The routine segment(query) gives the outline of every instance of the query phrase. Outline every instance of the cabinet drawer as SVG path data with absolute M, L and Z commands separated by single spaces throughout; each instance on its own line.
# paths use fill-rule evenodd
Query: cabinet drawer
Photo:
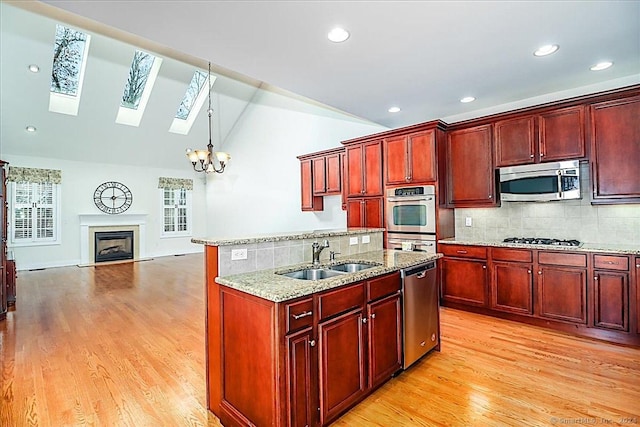
M 493 260 L 505 261 L 518 262 L 532 262 L 532 252 L 528 250 L 510 249 L 500 248 L 491 248 L 491 256 Z
M 539 263 L 543 264 L 554 265 L 571 266 L 578 267 L 586 267 L 587 263 L 587 255 L 585 254 L 566 253 L 560 252 L 551 252 L 541 251 L 538 255 L 538 259 Z
M 486 259 L 487 255 L 487 247 L 470 246 L 456 245 L 451 245 L 443 244 L 438 246 L 442 253 L 447 256 L 461 257 L 476 258 Z
M 594 268 L 607 269 L 624 271 L 628 271 L 629 267 L 629 258 L 621 256 L 601 255 L 594 255 Z
M 318 301 L 319 319 L 321 320 L 363 305 L 365 293 L 364 282 L 362 282 L 348 287 L 330 291 L 322 294 L 318 296 Z
M 401 287 L 400 273 L 393 273 L 395 274 L 388 275 L 370 280 L 367 283 L 368 301 L 372 301 L 399 291 Z
M 306 299 L 295 302 L 289 303 L 285 305 L 286 321 L 286 333 L 312 325 L 313 321 L 313 300 L 311 297 Z

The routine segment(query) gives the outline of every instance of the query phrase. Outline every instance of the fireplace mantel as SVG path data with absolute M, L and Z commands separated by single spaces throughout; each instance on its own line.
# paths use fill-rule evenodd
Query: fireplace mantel
M 146 222 L 147 214 L 119 214 L 115 215 L 103 214 L 79 214 L 80 232 L 80 265 L 90 265 L 94 263 L 92 256 L 93 238 L 90 232 L 90 227 L 102 227 L 100 228 L 131 226 L 137 229 L 136 245 L 138 250 L 134 260 L 146 259 L 145 241 L 146 243 Z

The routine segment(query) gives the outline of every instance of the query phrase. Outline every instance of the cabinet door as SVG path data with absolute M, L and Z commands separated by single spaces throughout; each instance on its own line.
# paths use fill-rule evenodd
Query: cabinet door
M 301 207 L 302 211 L 319 211 L 323 210 L 323 198 L 318 196 L 314 196 L 313 192 L 312 163 L 310 159 L 306 160 L 301 160 L 300 164 L 301 166 Z
M 523 117 L 499 121 L 495 123 L 495 137 L 496 167 L 533 163 L 535 160 L 535 120 L 534 116 Z
M 326 191 L 327 194 L 340 194 L 342 187 L 341 179 L 342 175 L 342 170 L 341 154 L 334 154 L 326 156 L 326 161 L 325 165 L 326 169 L 325 177 Z
M 346 205 L 347 221 L 347 227 L 364 227 L 364 222 L 363 199 L 347 199 Z
M 369 196 L 383 196 L 382 169 L 382 149 L 380 140 L 375 142 L 365 143 L 363 147 L 364 157 L 364 195 Z
M 383 211 L 383 201 L 384 199 L 380 197 L 363 199 L 364 220 L 362 227 L 379 228 L 384 228 Z
M 395 294 L 367 305 L 369 340 L 368 346 L 369 352 L 369 387 L 375 387 L 388 379 L 401 368 L 402 360 L 402 342 L 401 337 L 402 325 L 400 294 Z
M 510 263 L 493 263 L 493 275 L 491 283 L 492 292 L 491 305 L 492 309 L 517 313 L 522 314 L 532 314 L 533 310 L 533 283 L 532 264 Z
M 626 203 L 640 203 L 640 136 L 640 127 L 637 122 L 640 115 L 640 96 L 607 102 L 598 103 L 591 106 L 591 153 L 590 157 L 593 187 L 593 202 Z
M 445 257 L 442 261 L 442 295 L 444 300 L 470 305 L 479 306 L 485 306 L 487 299 L 487 276 L 486 261 L 482 260 L 465 260 Z
M 312 363 L 314 358 L 313 353 L 315 345 L 312 335 L 312 328 L 310 327 L 295 334 L 286 337 L 287 358 L 286 362 L 287 376 L 287 398 L 289 422 L 288 425 L 294 427 L 302 427 L 314 425 L 314 417 L 316 404 L 313 397 L 315 388 L 312 374 L 314 371 Z
M 364 189 L 363 150 L 361 145 L 356 145 L 352 146 L 347 146 L 346 151 L 347 193 L 347 197 L 358 196 L 362 196 Z
M 409 166 L 409 178 L 412 183 L 416 183 L 431 182 L 437 180 L 435 148 L 435 131 L 431 130 L 426 132 L 415 134 L 409 136 L 408 152 Z
M 365 377 L 364 328 L 362 308 L 358 308 L 332 319 L 318 324 L 319 341 L 318 346 L 319 355 L 320 421 L 323 426 L 332 421 L 353 404 L 364 394 L 366 388 Z
M 560 109 L 539 115 L 538 128 L 539 152 L 540 161 L 554 161 L 585 157 L 585 134 L 584 106 L 577 106 L 568 108 Z
M 636 304 L 636 313 L 637 333 L 640 334 L 640 256 L 635 259 L 635 282 Z
M 410 181 L 408 161 L 408 157 L 407 136 L 400 136 L 394 138 L 384 139 L 384 155 L 386 174 L 386 180 L 387 184 L 403 184 Z
M 572 322 L 586 324 L 586 269 L 582 269 L 540 266 L 538 273 L 538 281 L 539 315 L 543 317 Z
M 326 161 L 325 157 L 320 157 L 312 160 L 313 180 L 313 195 L 326 193 L 327 189 L 326 182 Z
M 456 207 L 468 207 L 495 206 L 497 202 L 495 197 L 496 179 L 493 163 L 491 124 L 450 132 L 447 139 L 448 191 L 448 203 Z
M 629 291 L 629 275 L 626 273 L 599 271 L 594 271 L 594 301 L 595 305 L 594 316 L 594 325 L 598 327 L 624 331 L 628 331 Z

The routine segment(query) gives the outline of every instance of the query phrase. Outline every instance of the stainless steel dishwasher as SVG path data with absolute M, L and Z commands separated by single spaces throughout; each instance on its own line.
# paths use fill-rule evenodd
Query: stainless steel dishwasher
M 437 347 L 439 351 L 440 338 L 439 333 L 439 305 L 436 268 L 436 261 L 401 270 L 403 289 L 403 320 L 404 330 L 403 351 L 404 357 L 403 368 L 407 368 L 431 350 Z

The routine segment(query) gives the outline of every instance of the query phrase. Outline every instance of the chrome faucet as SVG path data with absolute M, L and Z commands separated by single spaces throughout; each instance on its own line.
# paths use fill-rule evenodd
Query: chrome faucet
M 320 255 L 323 249 L 329 247 L 329 242 L 326 238 L 321 246 L 318 242 L 314 242 L 312 245 L 312 261 L 313 265 L 319 265 L 320 261 L 319 262 Z

